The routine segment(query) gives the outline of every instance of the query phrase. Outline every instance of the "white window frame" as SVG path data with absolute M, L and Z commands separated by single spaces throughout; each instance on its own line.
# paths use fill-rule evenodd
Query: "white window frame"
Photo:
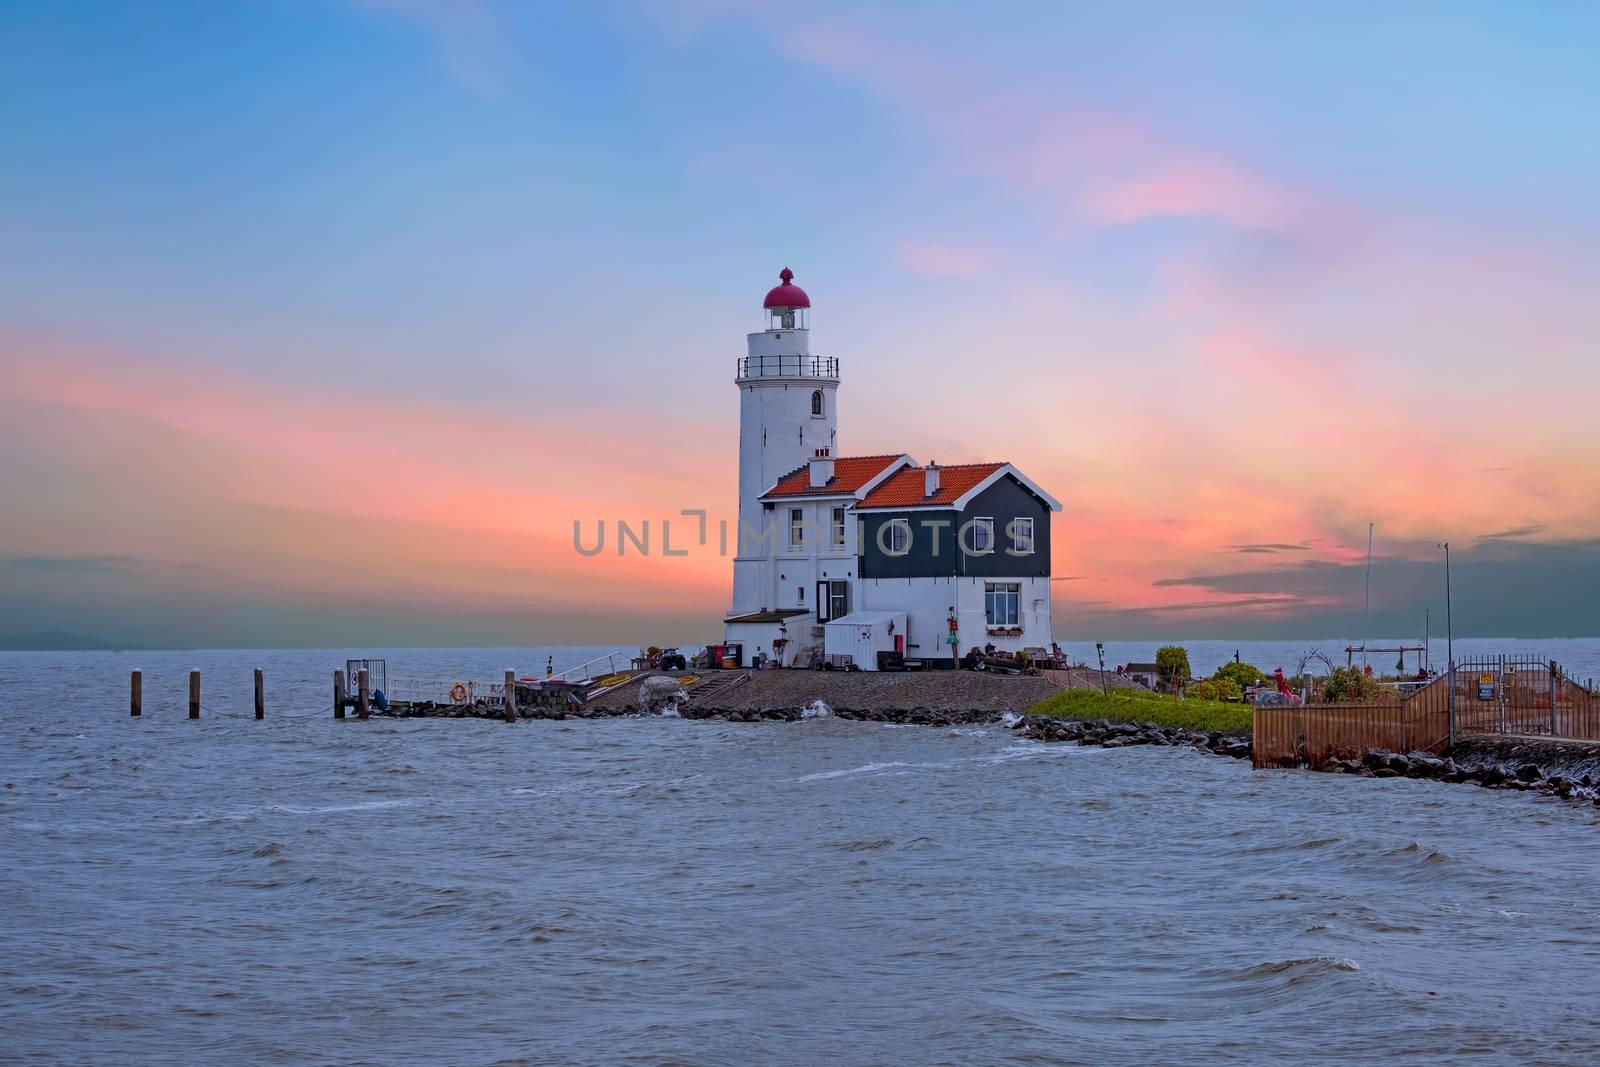
M 826 394 L 821 390 L 814 390 L 811 399 L 811 418 L 824 418 L 826 415 Z
M 910 537 L 910 530 L 909 521 L 902 519 L 891 519 L 884 525 L 888 528 L 887 547 L 886 552 L 891 555 L 900 556 L 909 553 Z
M 849 613 L 849 584 L 847 580 L 829 580 L 828 585 L 828 618 L 833 619 L 840 618 Z M 835 611 L 836 602 L 841 610 Z
M 1017 627 L 1021 625 L 1020 600 L 1021 584 L 1014 582 L 985 582 L 985 610 L 986 626 L 993 628 L 1008 627 Z M 1005 603 L 1009 609 L 999 614 L 995 610 L 998 603 Z
M 841 506 L 831 508 L 830 518 L 831 526 L 831 544 L 834 549 L 842 551 L 846 543 L 847 508 Z
M 790 507 L 789 512 L 789 540 L 791 549 L 802 549 L 806 547 L 804 509 L 800 507 Z
M 1012 555 L 1017 556 L 1033 555 L 1035 551 L 1034 528 L 1034 519 L 1030 517 L 1015 517 L 1011 522 L 1012 532 Z M 1024 536 L 1024 523 L 1026 532 Z
M 972 519 L 974 532 L 972 540 L 974 555 L 989 555 L 995 550 L 995 521 L 993 517 L 986 517 L 976 516 Z

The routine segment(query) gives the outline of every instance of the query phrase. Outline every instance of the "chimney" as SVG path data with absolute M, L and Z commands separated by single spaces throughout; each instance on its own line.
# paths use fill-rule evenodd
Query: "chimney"
M 816 449 L 815 455 L 809 462 L 809 484 L 811 488 L 822 488 L 834 478 L 834 461 L 828 448 Z
M 932 498 L 938 493 L 940 486 L 940 468 L 936 463 L 930 460 L 924 471 L 925 497 Z

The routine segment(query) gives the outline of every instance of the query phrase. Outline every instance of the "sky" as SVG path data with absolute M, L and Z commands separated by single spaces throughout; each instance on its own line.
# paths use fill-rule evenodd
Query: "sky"
M 1600 7 L 1588 4 L 743 4 L 720 2 L 498 4 L 485 0 L 287 0 L 275 3 L 0 3 L 0 639 L 55 629 L 138 647 L 685 642 L 715 639 L 730 595 L 731 560 L 690 540 L 701 508 L 712 524 L 736 515 L 737 359 L 782 266 L 811 294 L 812 351 L 840 358 L 839 452 L 1014 463 L 1064 503 L 1053 525 L 1055 631 L 1060 638 L 1415 636 L 1446 614 L 1442 541 L 1451 544 L 1454 631 L 1473 636 L 1600 636 L 1600 67 Z M 614 554 L 616 521 L 653 527 L 652 555 Z M 605 521 L 613 541 L 593 558 L 573 546 Z M 1375 527 L 1370 620 L 1363 609 L 1368 523 Z M 665 520 L 686 556 L 659 553 Z

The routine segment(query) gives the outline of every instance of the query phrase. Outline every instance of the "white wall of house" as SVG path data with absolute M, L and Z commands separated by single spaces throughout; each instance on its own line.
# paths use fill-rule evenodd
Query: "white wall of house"
M 860 579 L 857 584 L 859 591 L 858 610 L 904 612 L 906 616 L 906 657 L 914 659 L 935 659 L 948 657 L 946 639 L 949 607 L 959 604 L 959 584 L 963 579 L 944 577 Z M 964 652 L 967 633 L 964 625 L 961 634 Z
M 782 665 L 791 666 L 802 647 L 814 643 L 810 635 L 815 622 L 815 615 L 800 615 L 786 619 L 782 630 L 779 623 L 725 623 L 724 628 L 724 642 L 736 642 L 742 644 L 740 667 L 753 666 L 755 654 L 760 653 L 771 659 L 776 657 L 771 643 L 785 633 L 789 642 L 782 651 Z

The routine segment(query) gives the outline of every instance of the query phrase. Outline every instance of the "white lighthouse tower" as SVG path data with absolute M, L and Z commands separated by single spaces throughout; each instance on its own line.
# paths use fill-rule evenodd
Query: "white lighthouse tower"
M 765 330 L 747 335 L 747 355 L 737 363 L 736 383 L 741 391 L 739 471 L 739 529 L 734 569 L 733 614 L 777 608 L 775 575 L 770 574 L 776 547 L 785 535 L 778 517 L 759 500 L 781 477 L 815 460 L 836 456 L 836 396 L 839 383 L 837 359 L 812 356 L 809 346 L 809 296 L 793 282 L 793 272 L 786 267 L 779 273 L 780 282 L 764 298 Z

